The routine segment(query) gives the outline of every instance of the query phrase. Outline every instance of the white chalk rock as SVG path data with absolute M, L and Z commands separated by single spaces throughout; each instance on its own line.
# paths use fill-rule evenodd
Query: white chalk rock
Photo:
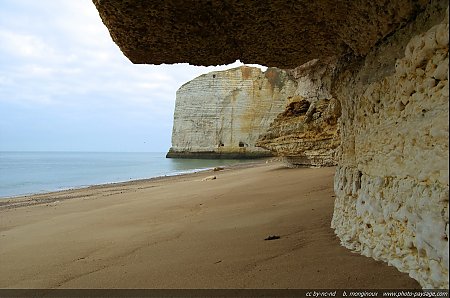
M 358 74 L 347 82 L 338 82 L 337 95 L 343 108 L 340 128 L 342 141 L 339 153 L 334 186 L 336 197 L 332 225 L 345 247 L 390 264 L 414 278 L 425 288 L 449 288 L 448 273 L 449 266 L 448 241 L 449 232 L 448 215 L 448 139 L 449 135 L 448 116 L 448 23 L 444 23 L 429 28 L 426 32 L 416 32 L 405 48 L 404 56 L 395 61 L 395 73 L 384 78 L 376 78 L 375 65 L 383 60 L 384 55 L 390 59 L 392 54 L 380 47 L 376 49 L 376 54 L 367 56 L 365 65 L 370 67 L 360 69 Z M 401 40 L 403 32 L 398 32 L 395 40 Z
M 448 57 L 444 62 L 440 63 L 435 70 L 432 76 L 435 79 L 443 81 L 444 80 L 448 79 Z

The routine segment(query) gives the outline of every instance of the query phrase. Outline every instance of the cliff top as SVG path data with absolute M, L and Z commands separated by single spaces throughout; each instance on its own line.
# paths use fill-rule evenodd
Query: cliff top
M 313 59 L 347 54 L 364 55 L 380 40 L 424 9 L 428 1 L 424 0 L 358 0 L 336 1 L 325 0 L 311 1 L 302 0 L 296 1 L 283 0 L 275 1 L 204 0 L 194 1 L 172 0 L 163 1 L 115 0 L 93 0 L 104 23 L 108 28 L 113 39 L 125 55 L 134 63 L 147 63 L 154 64 L 187 62 L 194 65 L 213 65 L 228 64 L 238 60 L 248 64 L 257 64 L 287 68 L 293 68 Z
M 275 85 L 280 85 L 279 79 L 280 81 L 279 74 L 283 73 L 288 76 L 292 76 L 291 74 L 280 69 L 273 67 L 269 67 L 264 72 L 261 68 L 252 66 L 242 65 L 237 67 L 225 70 L 213 71 L 208 73 L 202 74 L 195 78 L 183 84 L 178 90 L 182 89 L 184 87 L 190 85 L 194 81 L 201 80 L 208 76 L 218 77 L 218 79 L 223 78 L 229 79 L 232 74 L 240 72 L 243 79 L 250 79 L 252 80 L 258 77 L 263 76 L 269 79 L 270 82 Z

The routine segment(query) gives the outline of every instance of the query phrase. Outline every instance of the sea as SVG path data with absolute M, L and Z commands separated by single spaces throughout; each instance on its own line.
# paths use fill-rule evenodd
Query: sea
M 244 160 L 196 159 L 179 159 L 165 158 L 165 153 L 143 153 L 93 152 L 0 152 L 0 199 L 9 198 L 17 196 L 43 193 L 75 188 L 81 188 L 93 185 L 121 182 L 165 176 L 170 176 L 196 172 L 213 168 L 219 166 L 228 166 L 248 162 Z

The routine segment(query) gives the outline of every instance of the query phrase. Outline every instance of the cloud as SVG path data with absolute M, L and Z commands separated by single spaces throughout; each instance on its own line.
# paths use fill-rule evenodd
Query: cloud
M 111 125 L 103 124 L 104 128 L 116 126 L 118 113 L 122 121 L 149 130 L 153 129 L 157 131 L 162 127 L 167 128 L 165 142 L 170 138 L 176 91 L 181 85 L 204 73 L 239 66 L 240 61 L 228 66 L 210 67 L 199 67 L 186 64 L 164 65 L 133 65 L 121 52 L 111 38 L 107 29 L 103 24 L 93 3 L 89 0 L 62 1 L 58 0 L 1 0 L 0 5 L 0 97 L 0 109 L 4 109 L 4 115 L 9 115 L 5 109 L 22 109 L 30 113 L 45 110 L 56 115 L 68 115 L 76 113 L 81 126 L 84 118 L 102 114 L 105 124 L 110 114 Z M 148 119 L 149 123 L 136 122 Z M 80 127 L 80 131 L 86 131 L 86 127 Z M 104 134 L 115 135 L 106 130 Z M 55 120 L 60 117 L 53 117 L 52 124 Z M 158 123 L 150 119 L 158 119 Z M 11 129 L 15 126 L 7 126 Z
M 214 67 L 197 67 L 186 64 L 170 65 L 132 65 L 110 38 L 108 30 L 102 23 L 97 11 L 90 0 L 76 1 L 58 1 L 52 0 L 33 1 L 15 0 L 15 12 L 22 21 L 9 24 L 0 21 L 0 38 L 5 41 L 0 47 L 1 55 L 8 58 L 3 62 L 7 67 L 0 72 L 0 76 L 9 77 L 8 85 L 12 88 L 32 86 L 37 94 L 44 92 L 53 100 L 36 102 L 55 103 L 65 100 L 60 94 L 83 94 L 87 96 L 92 93 L 116 93 L 118 101 L 122 95 L 125 103 L 134 97 L 141 98 L 148 95 L 149 100 L 145 101 L 137 100 L 145 105 L 156 99 L 174 102 L 176 89 L 183 84 L 199 75 L 213 70 L 224 69 L 239 65 L 239 63 L 230 66 Z M 18 95 L 0 99 L 20 102 L 30 100 L 29 96 Z M 87 98 L 79 98 L 80 105 Z M 152 96 L 151 91 L 157 92 L 158 96 Z M 25 11 L 26 17 L 19 13 Z M 95 100 L 89 97 L 89 101 Z
M 0 47 L 4 51 L 6 51 L 9 55 L 22 57 L 25 58 L 41 58 L 51 53 L 52 49 L 45 44 L 42 40 L 35 36 L 26 34 L 18 34 L 10 31 L 4 30 L 0 30 L 0 40 L 2 40 Z

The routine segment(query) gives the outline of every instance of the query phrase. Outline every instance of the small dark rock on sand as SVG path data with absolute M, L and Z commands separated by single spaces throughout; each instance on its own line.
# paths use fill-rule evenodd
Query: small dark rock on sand
M 263 240 L 274 240 L 282 238 L 281 237 L 277 235 L 271 235 L 266 238 Z

